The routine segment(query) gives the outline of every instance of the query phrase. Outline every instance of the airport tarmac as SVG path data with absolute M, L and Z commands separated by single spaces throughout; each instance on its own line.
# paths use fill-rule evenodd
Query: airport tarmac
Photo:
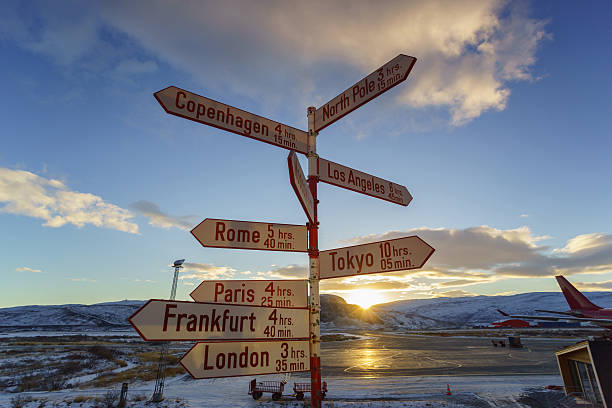
M 555 375 L 559 374 L 554 352 L 563 347 L 576 343 L 577 339 L 522 337 L 523 349 L 509 348 L 507 337 L 474 337 L 460 336 L 454 337 L 434 336 L 394 333 L 357 332 L 366 339 L 344 341 L 324 342 L 321 346 L 322 372 L 325 377 L 334 376 L 384 377 L 389 376 L 480 375 L 513 375 L 524 374 Z M 506 340 L 506 347 L 493 347 L 491 339 Z

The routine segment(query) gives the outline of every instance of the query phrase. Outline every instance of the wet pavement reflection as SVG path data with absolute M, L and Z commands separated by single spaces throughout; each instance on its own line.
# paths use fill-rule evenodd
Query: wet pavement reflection
M 370 338 L 361 340 L 339 341 L 322 343 L 322 363 L 324 376 L 352 376 L 373 377 L 396 376 L 451 375 L 470 375 L 539 374 L 552 375 L 559 374 L 554 352 L 560 348 L 575 343 L 575 339 L 531 338 L 523 338 L 524 349 L 512 349 L 508 347 L 493 347 L 489 337 L 451 337 L 385 333 L 360 332 L 359 334 Z

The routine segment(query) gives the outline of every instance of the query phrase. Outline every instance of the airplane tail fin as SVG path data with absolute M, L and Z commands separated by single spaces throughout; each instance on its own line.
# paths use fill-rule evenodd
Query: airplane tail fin
M 509 316 L 508 314 L 499 309 L 496 309 L 498 312 L 504 316 Z
M 564 295 L 568 304 L 572 310 L 596 310 L 601 308 L 591 302 L 567 280 L 563 276 L 559 275 L 556 279 Z

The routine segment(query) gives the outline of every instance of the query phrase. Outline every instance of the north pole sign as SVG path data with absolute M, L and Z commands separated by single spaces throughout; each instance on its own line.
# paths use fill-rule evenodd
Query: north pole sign
M 282 341 L 222 342 L 200 342 L 194 345 L 180 360 L 181 365 L 196 379 L 216 378 L 238 376 L 274 374 L 304 371 L 310 370 L 310 363 L 309 344 L 308 340 L 287 340 Z
M 128 320 L 144 340 L 151 341 L 227 340 L 272 340 L 298 338 L 308 338 L 309 333 L 308 329 L 309 313 L 308 309 L 302 308 L 277 308 L 234 305 L 225 305 L 179 301 L 161 300 L 150 300 L 131 316 Z
M 397 184 L 339 164 L 320 158 L 318 158 L 317 166 L 320 181 L 367 195 L 401 205 L 406 206 L 410 203 L 412 197 L 405 186 Z
M 323 251 L 319 252 L 320 266 L 320 278 L 324 279 L 367 274 L 415 269 L 421 268 L 433 253 L 435 249 L 417 236 L 411 236 L 402 238 L 359 245 Z
M 306 132 L 266 118 L 236 108 L 176 87 L 171 86 L 155 93 L 154 96 L 167 113 L 221 129 L 287 149 L 306 154 L 308 150 L 308 137 Z
M 405 80 L 416 62 L 416 58 L 402 54 L 396 57 L 331 100 L 316 110 L 314 120 L 314 130 L 318 132 L 354 110 L 397 85 Z
M 195 289 L 190 294 L 192 299 L 197 302 L 203 302 L 257 306 L 278 307 L 291 307 L 306 308 L 308 305 L 308 280 L 205 280 Z
M 231 220 L 213 219 L 206 218 L 190 232 L 205 247 L 229 248 L 297 252 L 307 252 L 307 226 Z

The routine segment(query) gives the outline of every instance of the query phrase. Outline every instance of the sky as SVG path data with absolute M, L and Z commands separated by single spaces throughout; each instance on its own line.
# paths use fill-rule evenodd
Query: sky
M 320 106 L 400 53 L 418 58 L 407 80 L 319 132 L 316 150 L 321 157 L 406 186 L 414 199 L 405 207 L 319 182 L 319 248 L 323 250 L 417 234 L 437 250 L 422 269 L 322 281 L 321 291 L 351 298 L 377 295 L 381 301 L 448 296 L 494 295 L 559 290 L 552 276 L 562 274 L 584 291 L 612 290 L 612 114 L 611 2 L 462 0 L 404 1 L 215 2 L 150 0 L 129 2 L 3 1 L 0 6 L 0 80 L 6 97 L 0 103 L 0 308 L 32 304 L 88 303 L 169 297 L 173 274 L 172 261 L 185 258 L 176 297 L 183 300 L 205 279 L 297 279 L 307 277 L 307 254 L 204 248 L 188 232 L 205 218 L 214 218 L 304 225 L 306 217 L 290 184 L 285 149 L 164 113 L 152 94 L 172 85 L 306 131 L 306 107 Z

